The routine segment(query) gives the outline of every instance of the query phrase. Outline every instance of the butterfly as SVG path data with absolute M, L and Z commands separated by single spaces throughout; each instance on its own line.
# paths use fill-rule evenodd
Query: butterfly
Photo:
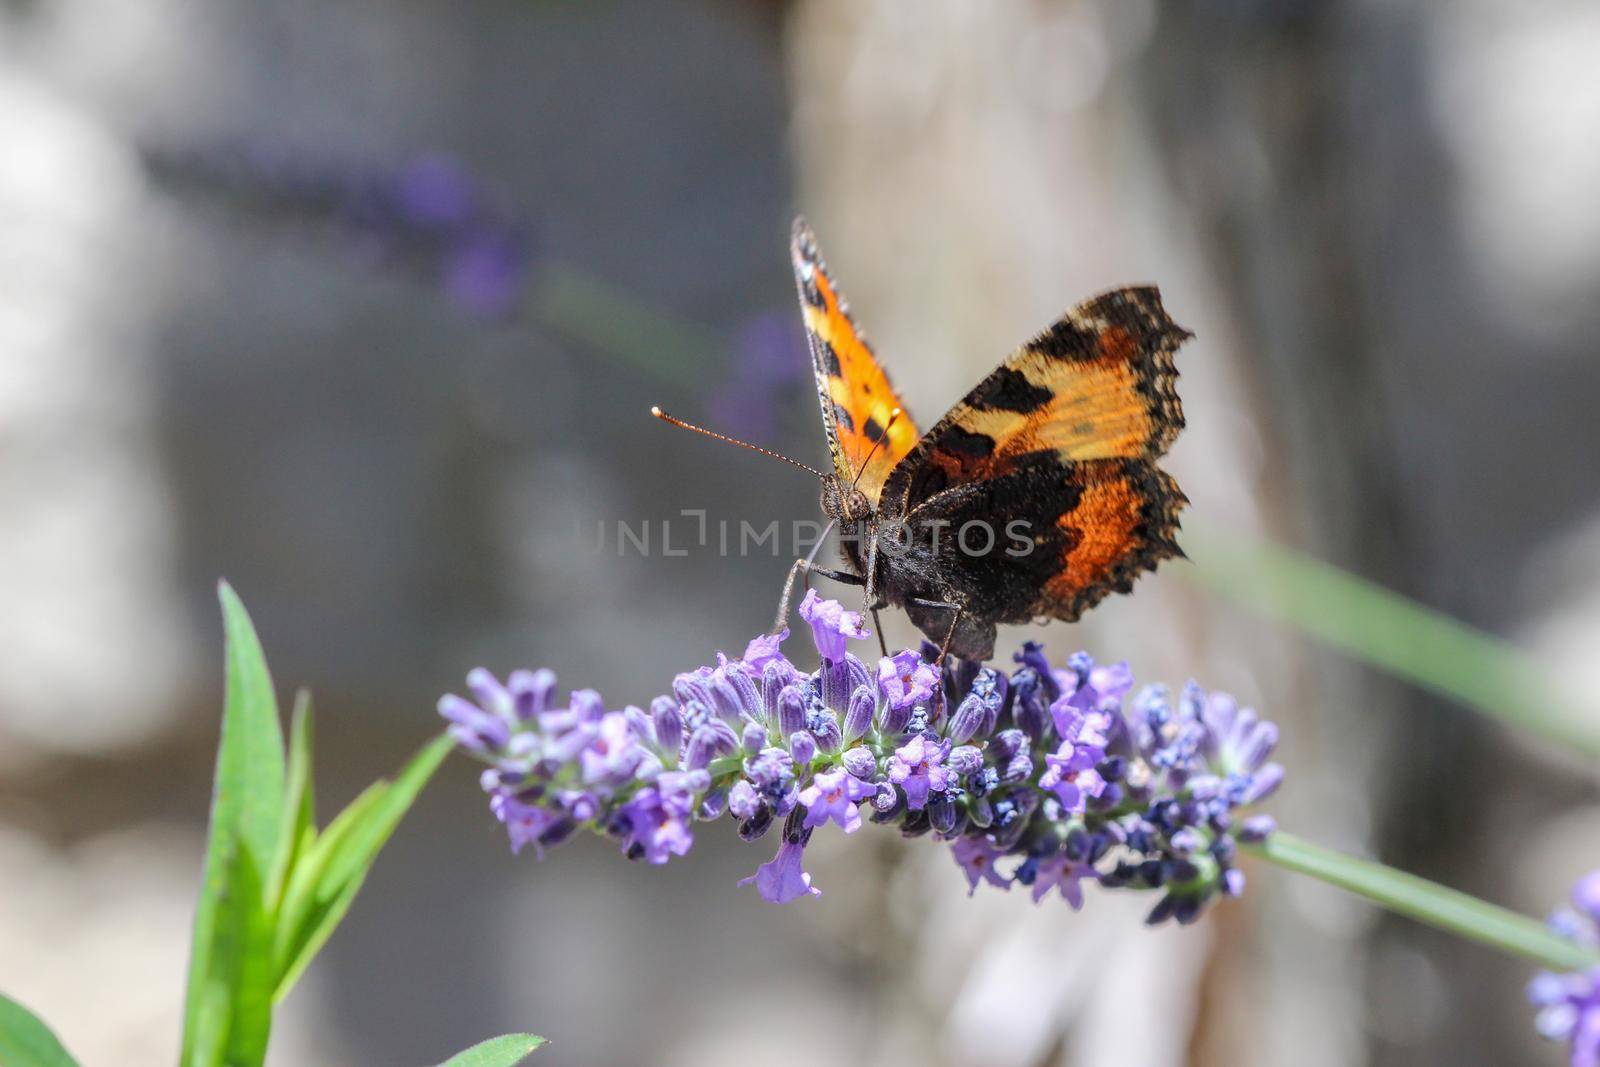
M 851 570 L 842 579 L 866 585 L 868 606 L 899 605 L 925 635 L 962 659 L 983 660 L 992 656 L 997 624 L 1046 619 L 1076 620 L 1111 592 L 1128 592 L 1137 575 L 1182 552 L 1176 542 L 1179 510 L 1188 502 L 1174 480 L 1156 465 L 1185 423 L 1176 388 L 1175 350 L 1192 335 L 1171 320 L 1155 287 L 1118 288 L 1083 302 L 1009 356 L 925 434 L 918 431 L 854 319 L 803 218 L 795 220 L 791 255 L 833 468 L 823 479 L 823 511 L 845 530 L 841 545 Z
M 852 316 L 803 218 L 794 221 L 791 256 L 833 469 L 824 473 L 778 456 L 821 477 L 823 512 L 839 528 L 847 572 L 818 567 L 813 557 L 794 561 L 785 584 L 773 632 L 785 626 L 795 578 L 808 572 L 863 587 L 869 610 L 898 605 L 940 650 L 971 661 L 991 658 L 999 625 L 1053 619 L 1074 621 L 1112 592 L 1129 592 L 1137 575 L 1182 552 L 1176 542 L 1179 510 L 1188 502 L 1174 480 L 1155 465 L 1184 426 L 1173 355 L 1190 334 L 1170 319 L 1154 286 L 1115 289 L 1082 302 L 1009 356 L 927 432 L 920 434 Z M 700 430 L 656 411 L 669 422 Z

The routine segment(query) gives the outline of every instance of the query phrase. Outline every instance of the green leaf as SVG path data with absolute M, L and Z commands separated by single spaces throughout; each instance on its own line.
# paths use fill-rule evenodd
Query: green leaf
M 487 1040 L 464 1050 L 438 1067 L 514 1067 L 521 1062 L 532 1052 L 546 1043 L 545 1039 L 529 1034 L 509 1034 Z
M 378 782 L 341 814 L 313 846 L 303 862 L 304 876 L 297 871 L 280 917 L 274 953 L 278 976 L 274 999 L 283 999 L 344 917 L 378 855 L 427 782 L 454 747 L 454 740 L 443 734 L 417 753 L 392 784 Z
M 1372 901 L 1385 908 L 1446 931 L 1530 960 L 1559 971 L 1583 970 L 1600 965 L 1600 953 L 1563 938 L 1539 921 L 1454 890 L 1369 860 L 1348 856 L 1313 844 L 1279 830 L 1262 843 L 1240 845 L 1241 849 L 1285 868 L 1308 875 Z
M 268 884 L 268 898 L 275 912 L 282 900 L 289 876 L 299 859 L 316 841 L 314 792 L 312 769 L 313 737 L 313 706 L 309 691 L 300 690 L 292 714 L 283 815 L 278 847 Z
M 180 1063 L 185 1067 L 246 1067 L 263 1061 L 271 1022 L 273 916 L 267 896 L 267 884 L 281 833 L 285 778 L 285 758 L 275 696 L 262 649 L 245 608 L 229 585 L 221 582 L 219 590 L 226 636 L 226 695 L 216 767 L 204 876 L 195 916 Z
M 1285 548 L 1262 544 L 1186 520 L 1184 546 L 1196 566 L 1182 572 L 1229 599 L 1290 624 L 1359 659 L 1504 722 L 1588 756 L 1600 756 L 1600 733 L 1585 723 L 1594 721 L 1594 711 L 1575 708 L 1548 683 L 1545 673 L 1523 653 L 1503 641 L 1338 568 Z
M 278 913 L 273 952 L 274 970 L 280 976 L 275 999 L 281 1000 L 291 983 L 284 980 L 293 956 L 298 954 L 303 940 L 303 932 L 311 923 L 310 917 L 322 907 L 318 894 L 325 880 L 327 868 L 343 844 L 362 822 L 368 812 L 379 804 L 391 786 L 380 780 L 367 787 L 314 839 L 290 872 Z
M 78 1067 L 77 1061 L 68 1053 L 48 1026 L 21 1005 L 0 993 L 0 1067 Z

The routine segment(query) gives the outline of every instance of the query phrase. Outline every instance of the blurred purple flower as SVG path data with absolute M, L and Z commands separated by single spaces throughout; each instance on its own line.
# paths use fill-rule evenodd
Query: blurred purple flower
M 739 326 L 733 340 L 734 357 L 721 386 L 710 401 L 710 412 L 715 424 L 736 436 L 754 440 L 769 438 L 777 431 L 775 416 L 794 393 L 794 386 L 804 381 L 811 364 L 803 333 L 796 329 L 790 311 L 764 313 L 752 316 Z
M 383 267 L 423 278 L 464 310 L 481 317 L 501 318 L 515 313 L 534 263 L 527 227 L 496 204 L 481 179 L 456 158 L 446 153 L 425 152 L 388 170 L 375 171 L 309 160 L 271 146 L 249 145 L 241 148 L 183 152 L 145 151 L 146 162 L 157 177 L 172 186 L 221 194 L 242 209 L 333 224 L 349 249 Z
M 999 873 L 994 862 L 1007 854 L 981 836 L 962 836 L 952 844 L 952 854 L 966 875 L 969 885 L 969 896 L 975 893 L 980 882 L 987 882 L 1004 890 L 1009 890 L 1012 879 Z
M 1527 992 L 1530 1002 L 1537 1007 L 1536 1028 L 1544 1038 L 1568 1043 L 1570 1067 L 1597 1067 L 1600 1063 L 1600 966 L 1581 971 L 1568 973 L 1541 972 L 1530 982 Z M 1551 916 L 1549 925 L 1560 934 L 1590 949 L 1600 949 L 1600 869 L 1581 877 L 1572 890 L 1573 908 L 1561 909 Z

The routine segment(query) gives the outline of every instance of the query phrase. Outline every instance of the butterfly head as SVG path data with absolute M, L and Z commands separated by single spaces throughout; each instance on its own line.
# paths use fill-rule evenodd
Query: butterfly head
M 821 506 L 825 515 L 846 525 L 857 523 L 871 518 L 875 512 L 872 502 L 862 490 L 844 482 L 836 474 L 825 474 L 822 478 L 822 491 Z

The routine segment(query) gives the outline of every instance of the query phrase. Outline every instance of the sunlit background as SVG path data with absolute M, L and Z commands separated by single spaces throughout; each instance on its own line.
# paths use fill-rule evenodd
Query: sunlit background
M 215 579 L 226 575 L 252 608 L 280 684 L 316 691 L 323 804 L 341 803 L 438 729 L 431 705 L 472 666 L 543 666 L 630 703 L 767 626 L 787 560 L 599 550 L 595 528 L 703 509 L 712 521 L 815 519 L 817 486 L 801 472 L 655 424 L 651 403 L 818 463 L 824 455 L 786 260 L 790 217 L 808 215 L 858 315 L 924 427 L 1014 346 L 1080 298 L 1116 284 L 1152 280 L 1195 339 L 1178 356 L 1189 426 L 1168 463 L 1188 493 L 1192 564 L 1170 564 L 1078 625 L 1003 634 L 1131 662 L 1141 678 L 1198 679 L 1239 694 L 1281 724 L 1290 779 L 1273 808 L 1294 830 L 1539 915 L 1600 855 L 1593 768 L 1357 663 L 1244 606 L 1267 572 L 1208 576 L 1206 547 L 1271 541 L 1299 548 L 1526 647 L 1580 704 L 1600 689 L 1600 359 L 1600 10 L 1589 0 L 1078 2 L 328 2 L 0 1 L 0 987 L 41 1013 L 85 1062 L 135 1067 L 173 1062 L 221 689 Z M 270 1061 L 276 1065 L 429 1064 L 489 1033 L 530 1029 L 553 1039 L 537 1063 L 572 1065 L 1374 1065 L 1557 1063 L 1531 1036 L 1524 965 L 1419 928 L 1276 870 L 1249 868 L 1250 891 L 1188 930 L 1142 928 L 1147 901 L 1093 893 L 1085 912 L 967 888 L 945 850 L 883 834 L 819 835 L 812 870 L 825 896 L 776 909 L 733 885 L 770 852 L 711 825 L 690 857 L 661 870 L 626 863 L 607 842 L 576 841 L 543 864 L 510 855 L 465 760 L 447 765 L 383 857 L 345 925 L 284 1008 Z

